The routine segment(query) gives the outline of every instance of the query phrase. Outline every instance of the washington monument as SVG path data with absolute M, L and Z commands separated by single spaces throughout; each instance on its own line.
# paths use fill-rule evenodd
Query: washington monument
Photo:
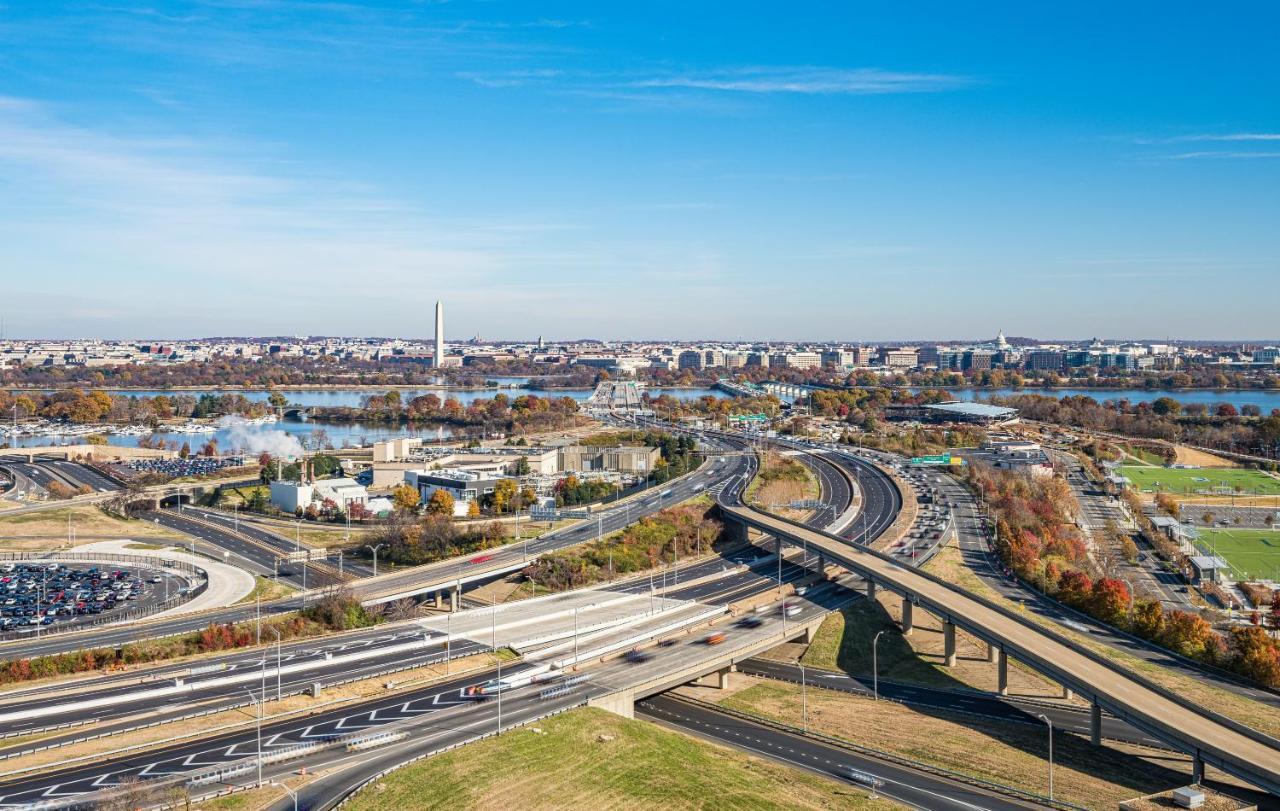
M 437 301 L 435 307 L 435 333 L 434 366 L 437 368 L 442 368 L 444 364 L 445 352 L 443 319 L 443 309 L 442 302 Z

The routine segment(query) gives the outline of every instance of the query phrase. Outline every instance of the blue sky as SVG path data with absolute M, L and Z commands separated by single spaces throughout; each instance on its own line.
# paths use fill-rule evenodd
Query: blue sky
M 1274 339 L 1280 291 L 1280 9 L 1274 3 L 736 3 L 306 2 L 299 0 L 0 2 L 0 307 L 9 335 L 132 337 L 266 334 L 429 335 L 433 301 L 445 300 L 449 336 L 892 340 L 993 335 Z

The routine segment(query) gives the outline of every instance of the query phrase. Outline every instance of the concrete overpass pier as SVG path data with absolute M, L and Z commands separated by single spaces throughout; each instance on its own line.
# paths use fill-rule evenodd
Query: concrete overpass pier
M 998 682 L 997 691 L 999 695 L 1006 696 L 1009 694 L 1008 683 L 1008 660 L 1006 652 L 1002 648 L 998 650 L 997 658 Z
M 947 668 L 955 666 L 957 660 L 955 631 L 956 631 L 955 625 L 949 621 L 944 621 L 943 625 L 944 637 L 944 664 Z
M 1102 746 L 1102 708 L 1097 702 L 1091 703 L 1090 724 L 1090 738 L 1093 746 Z
M 904 599 L 902 603 L 901 614 L 901 621 L 902 633 L 904 637 L 908 637 L 912 634 L 914 625 L 913 620 L 914 604 L 908 599 Z

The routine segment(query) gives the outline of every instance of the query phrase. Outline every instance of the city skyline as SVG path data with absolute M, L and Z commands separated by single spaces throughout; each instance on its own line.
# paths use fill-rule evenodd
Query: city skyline
M 432 302 L 442 297 L 469 334 L 555 338 L 904 341 L 930 334 L 1162 336 L 1256 342 L 1273 339 L 1271 285 L 1280 265 L 1277 92 L 1280 62 L 1263 40 L 1278 12 L 1246 5 L 1251 25 L 1187 5 L 1161 7 L 1159 29 L 1145 25 L 1153 9 L 934 8 L 927 14 L 797 8 L 767 19 L 746 9 L 730 18 L 674 5 L 622 10 L 567 3 L 532 11 L 503 3 L 429 5 L 170 2 L 112 9 L 79 3 L 8 10 L 0 26 L 0 171 L 6 335 L 36 338 L 283 334 L 422 335 Z

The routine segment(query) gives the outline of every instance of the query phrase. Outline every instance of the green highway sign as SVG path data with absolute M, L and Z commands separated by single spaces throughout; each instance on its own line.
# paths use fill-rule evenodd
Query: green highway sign
M 950 453 L 938 455 L 929 455 L 918 457 L 914 457 L 909 461 L 913 465 L 931 465 L 935 466 L 940 465 L 952 465 L 952 459 Z

